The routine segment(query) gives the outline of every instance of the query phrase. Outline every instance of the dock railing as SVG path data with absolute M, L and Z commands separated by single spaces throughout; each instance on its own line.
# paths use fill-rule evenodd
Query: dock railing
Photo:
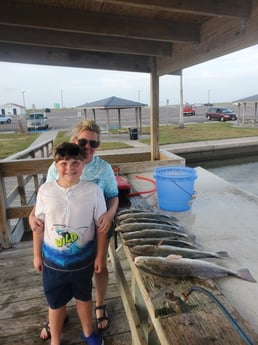
M 20 152 L 0 161 L 0 246 L 4 248 L 9 248 L 12 244 L 20 241 L 25 231 L 29 230 L 27 219 L 32 209 L 39 186 L 45 181 L 48 168 L 52 161 L 49 157 L 51 155 L 53 148 L 53 140 L 51 139 Z

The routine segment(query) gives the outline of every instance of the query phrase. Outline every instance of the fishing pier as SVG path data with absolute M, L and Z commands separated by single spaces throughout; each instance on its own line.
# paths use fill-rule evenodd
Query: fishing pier
M 167 278 L 146 273 L 136 267 L 134 261 L 134 256 L 118 237 L 118 241 L 112 240 L 109 251 L 108 267 L 110 274 L 109 286 L 106 300 L 110 317 L 110 327 L 104 335 L 105 345 L 160 345 L 220 345 L 243 345 L 247 343 L 220 309 L 218 305 L 204 291 L 210 292 L 224 307 L 252 344 L 258 344 L 257 324 L 258 320 L 257 307 L 255 301 L 258 294 L 258 284 L 242 280 L 232 276 L 212 280 Z M 12 345 L 17 342 L 24 345 L 42 344 L 38 333 L 46 320 L 46 304 L 42 289 L 41 275 L 35 272 L 32 262 L 32 241 L 28 240 L 17 243 L 16 238 L 30 236 L 30 231 L 26 226 L 26 220 L 33 205 L 32 196 L 37 191 L 39 178 L 45 174 L 52 159 L 40 158 L 0 161 L 0 171 L 2 179 L 1 192 L 1 211 L 5 218 L 1 217 L 1 244 L 3 248 L 0 254 L 1 273 L 0 278 L 0 321 L 0 344 L 5 345 Z M 196 242 L 205 250 L 214 251 L 227 251 L 230 256 L 221 262 L 225 267 L 234 269 L 248 268 L 254 278 L 258 281 L 258 270 L 256 264 L 258 260 L 256 220 L 258 216 L 258 198 L 240 190 L 223 180 L 201 168 L 197 168 L 196 198 L 188 212 L 162 212 L 174 215 L 185 229 L 196 237 Z M 153 172 L 156 166 L 172 165 L 185 166 L 185 160 L 169 152 L 162 151 L 160 161 L 150 161 L 149 153 L 110 155 L 105 157 L 129 182 L 133 191 L 143 192 L 153 187 L 147 180 L 137 178 L 153 179 Z M 80 337 L 80 325 L 76 313 L 74 300 L 68 306 L 70 321 L 64 329 L 64 345 L 78 345 L 83 343 Z M 131 197 L 122 201 L 121 208 L 145 207 L 155 211 L 160 211 L 157 206 L 158 201 L 156 191 Z M 8 198 L 8 190 L 2 185 L 7 178 L 18 178 L 19 184 L 14 188 L 16 192 L 31 198 L 20 198 L 20 202 L 13 205 L 13 198 Z M 13 229 L 10 221 L 18 216 L 23 223 Z M 183 301 L 192 287 L 203 288 L 194 291 Z M 33 187 L 27 182 L 32 175 Z

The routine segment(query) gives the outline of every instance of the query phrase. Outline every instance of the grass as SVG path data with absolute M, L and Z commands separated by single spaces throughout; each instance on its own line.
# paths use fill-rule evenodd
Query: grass
M 160 145 L 190 142 L 224 139 L 246 137 L 258 136 L 258 127 L 238 127 L 229 122 L 225 123 L 215 122 L 185 125 L 184 129 L 174 125 L 170 125 L 160 126 L 160 137 L 159 139 Z M 0 160 L 10 155 L 25 149 L 36 139 L 39 134 L 37 133 L 23 134 L 16 134 L 13 133 L 9 134 L 0 134 Z M 123 142 L 103 141 L 98 149 L 102 150 L 117 149 L 132 147 Z M 69 141 L 71 135 L 70 131 L 60 131 L 56 137 L 55 144 L 65 141 Z M 139 138 L 139 141 L 150 145 L 150 139 L 148 135 L 150 134 L 150 127 L 144 127 L 142 133 L 142 134 L 147 135 L 147 138 Z
M 10 133 L 2 133 L 4 134 L 0 134 L 0 159 L 2 159 L 8 157 L 8 156 L 25 149 L 34 142 L 34 140 L 40 135 L 37 133 L 24 134 Z
M 187 125 L 183 128 L 179 128 L 178 126 L 167 125 L 169 126 L 160 126 L 160 130 L 159 134 L 160 136 L 159 141 L 160 145 L 181 143 L 190 142 L 202 141 L 234 138 L 247 137 L 258 136 L 258 128 L 254 127 L 242 127 L 232 126 L 232 123 L 210 122 L 212 123 L 191 124 Z M 150 143 L 150 138 L 140 139 L 141 142 L 148 144 Z

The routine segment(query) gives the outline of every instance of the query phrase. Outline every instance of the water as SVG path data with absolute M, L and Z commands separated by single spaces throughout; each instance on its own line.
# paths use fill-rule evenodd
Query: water
M 238 159 L 230 159 L 226 160 L 214 161 L 202 162 L 198 164 L 194 164 L 194 166 L 200 166 L 204 168 L 214 174 L 233 184 L 242 189 L 254 194 L 258 196 L 258 156 L 249 157 Z

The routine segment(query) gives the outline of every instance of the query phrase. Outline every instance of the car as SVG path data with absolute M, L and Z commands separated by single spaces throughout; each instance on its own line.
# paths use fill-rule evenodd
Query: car
M 191 116 L 195 115 L 195 108 L 193 106 L 189 105 L 185 105 L 183 109 L 183 115 L 193 115 Z
M 224 108 L 212 107 L 207 110 L 206 115 L 207 119 L 210 120 L 214 119 L 217 120 L 224 122 L 227 121 L 233 121 L 237 120 L 237 118 L 236 114 L 232 110 L 228 108 Z
M 48 118 L 46 114 L 38 112 L 39 113 L 30 113 L 27 119 L 27 127 L 28 131 L 33 130 L 44 129 L 48 129 Z
M 2 124 L 6 123 L 4 124 L 10 124 L 12 122 L 12 118 L 9 116 L 3 115 L 5 114 L 0 114 L 0 123 Z

